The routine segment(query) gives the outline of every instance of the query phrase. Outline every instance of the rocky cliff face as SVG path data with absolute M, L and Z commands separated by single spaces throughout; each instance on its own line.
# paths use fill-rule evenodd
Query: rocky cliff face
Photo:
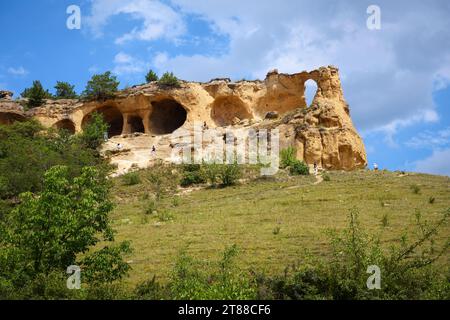
M 164 136 L 172 133 L 179 128 L 190 129 L 195 121 L 204 122 L 210 127 L 227 127 L 278 128 L 280 132 L 280 147 L 294 146 L 297 150 L 297 157 L 311 164 L 315 162 L 327 169 L 343 169 L 348 170 L 365 167 L 367 163 L 364 145 L 352 123 L 349 112 L 349 108 L 344 98 L 337 68 L 330 66 L 311 71 L 292 74 L 279 74 L 276 70 L 269 72 L 264 81 L 248 81 L 232 82 L 228 79 L 214 79 L 208 83 L 182 82 L 178 88 L 162 87 L 155 83 L 137 86 L 121 91 L 112 99 L 106 101 L 48 100 L 44 106 L 25 112 L 8 94 L 0 95 L 0 123 L 6 124 L 29 117 L 39 120 L 44 126 L 60 128 L 80 133 L 94 111 L 102 114 L 109 125 L 109 136 L 125 137 L 131 134 L 142 134 L 150 139 L 158 137 L 158 141 L 169 141 Z M 315 81 L 318 88 L 311 106 L 307 106 L 305 98 L 305 83 L 308 79 Z

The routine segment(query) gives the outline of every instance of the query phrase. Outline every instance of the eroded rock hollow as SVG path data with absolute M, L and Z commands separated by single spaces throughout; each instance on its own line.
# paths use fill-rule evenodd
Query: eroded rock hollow
M 250 127 L 255 128 L 278 128 L 280 132 L 280 148 L 291 146 L 296 148 L 298 158 L 310 164 L 316 163 L 326 169 L 340 169 L 349 170 L 366 167 L 367 162 L 365 148 L 351 120 L 349 106 L 345 101 L 337 67 L 329 66 L 310 71 L 291 74 L 281 74 L 274 70 L 268 73 L 265 80 L 232 82 L 228 79 L 214 79 L 207 83 L 189 82 L 182 81 L 179 87 L 163 87 L 154 82 L 134 87 L 118 92 L 114 98 L 104 101 L 60 100 L 48 100 L 43 106 L 24 112 L 18 101 L 12 100 L 11 94 L 6 91 L 0 91 L 0 124 L 7 124 L 33 117 L 45 126 L 66 130 L 70 133 L 81 132 L 90 119 L 93 112 L 101 113 L 109 126 L 108 135 L 113 138 L 127 138 L 131 149 L 133 149 L 133 139 L 149 138 L 142 144 L 148 146 L 158 143 L 159 149 L 169 148 L 169 139 L 163 138 L 180 128 L 190 130 L 195 121 L 206 123 L 209 128 L 228 126 L 232 128 Z M 307 105 L 305 97 L 305 82 L 313 80 L 317 85 L 317 91 L 311 104 Z

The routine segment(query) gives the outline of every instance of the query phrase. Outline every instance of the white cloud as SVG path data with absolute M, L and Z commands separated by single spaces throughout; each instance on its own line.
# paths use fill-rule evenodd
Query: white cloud
M 163 38 L 173 40 L 185 33 L 186 29 L 185 24 L 181 16 L 168 5 L 156 0 L 91 0 L 92 4 L 91 14 L 86 19 L 86 23 L 89 28 L 96 37 L 102 37 L 104 29 L 112 17 L 122 14 L 128 15 L 131 19 L 140 21 L 141 25 L 116 38 L 116 44 L 122 44 L 129 41 L 136 40 L 144 40 L 148 41 Z
M 418 134 L 405 143 L 407 146 L 415 148 L 440 148 L 450 146 L 450 127 L 446 128 L 435 132 L 429 131 L 422 132 Z M 450 162 L 450 157 L 449 160 Z
M 148 68 L 149 64 L 142 61 L 127 54 L 123 52 L 120 52 L 115 56 L 114 61 L 115 66 L 112 72 L 118 75 L 134 74 L 141 73 L 145 72 Z
M 29 72 L 23 67 L 21 66 L 16 68 L 12 67 L 8 68 L 7 72 L 12 75 L 17 76 L 24 76 L 28 74 Z
M 297 72 L 331 64 L 339 66 L 345 95 L 349 103 L 355 124 L 363 132 L 378 130 L 393 134 L 400 128 L 423 122 L 435 122 L 439 119 L 432 97 L 433 89 L 445 87 L 450 81 L 450 60 L 447 55 L 450 50 L 450 25 L 448 5 L 442 2 L 424 3 L 420 1 L 377 1 L 382 11 L 382 30 L 372 32 L 366 28 L 366 10 L 369 3 L 350 1 L 339 2 L 286 0 L 280 6 L 271 1 L 255 1 L 221 0 L 210 2 L 198 0 L 172 0 L 186 14 L 194 14 L 209 22 L 215 32 L 229 36 L 229 49 L 219 56 L 178 54 L 169 56 L 160 64 L 153 63 L 158 69 L 173 70 L 182 78 L 205 81 L 217 76 L 229 76 L 236 79 L 250 75 L 261 79 L 269 69 L 277 68 L 282 72 Z
M 117 38 L 116 43 L 121 44 L 131 40 L 150 41 L 163 38 L 179 43 L 187 33 L 185 18 L 191 15 L 206 22 L 213 33 L 206 36 L 226 36 L 227 47 L 218 54 L 160 52 L 152 61 L 152 66 L 160 72 L 168 70 L 174 71 L 179 77 L 189 80 L 206 81 L 212 78 L 224 76 L 238 79 L 246 77 L 263 78 L 268 70 L 277 68 L 282 72 L 297 72 L 331 64 L 339 66 L 345 97 L 349 103 L 354 122 L 363 135 L 369 132 L 382 132 L 386 134 L 386 140 L 395 145 L 394 135 L 398 130 L 415 124 L 435 122 L 439 119 L 433 100 L 432 91 L 444 88 L 450 84 L 450 8 L 445 1 L 424 2 L 419 0 L 398 1 L 378 0 L 382 16 L 381 30 L 371 32 L 366 27 L 368 1 L 328 1 L 284 0 L 282 5 L 272 1 L 248 0 L 218 0 L 214 1 L 194 0 L 172 0 L 165 2 L 154 0 L 92 0 L 92 14 L 88 19 L 88 24 L 95 34 L 101 35 L 113 16 L 125 14 L 139 22 L 136 27 Z M 123 72 L 137 72 L 139 65 L 131 63 L 116 71 Z
M 432 155 L 425 159 L 417 161 L 415 164 L 415 171 L 426 173 L 435 174 L 445 175 L 450 176 L 450 148 L 446 149 L 433 151 Z

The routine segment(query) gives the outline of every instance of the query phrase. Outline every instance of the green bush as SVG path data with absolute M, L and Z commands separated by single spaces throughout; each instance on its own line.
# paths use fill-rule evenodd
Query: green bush
M 141 180 L 138 172 L 129 172 L 122 176 L 122 180 L 124 184 L 125 185 L 129 186 L 136 185 L 141 183 Z
M 44 175 L 42 191 L 35 194 L 27 192 L 20 195 L 20 203 L 8 214 L 7 219 L 0 221 L 0 284 L 7 284 L 20 291 L 34 281 L 45 275 L 55 272 L 64 273 L 69 265 L 79 265 L 83 270 L 84 277 L 90 281 L 109 282 L 121 279 L 127 272 L 129 267 L 122 259 L 122 255 L 130 251 L 128 243 L 122 243 L 117 246 L 106 246 L 96 251 L 89 250 L 101 242 L 111 244 L 114 239 L 113 231 L 108 218 L 113 206 L 109 198 L 108 192 L 110 185 L 105 174 L 93 167 L 84 167 L 79 177 L 70 177 L 69 168 L 64 166 L 56 166 L 49 169 Z
M 296 163 L 297 159 L 296 158 L 296 149 L 292 147 L 288 147 L 288 148 L 281 150 L 280 155 L 280 168 L 284 169 L 285 168 L 291 166 Z
M 328 181 L 327 182 L 331 180 L 330 176 L 327 174 L 323 174 L 322 176 L 324 181 Z
M 241 176 L 241 171 L 239 166 L 236 162 L 232 164 L 223 164 L 219 165 L 218 177 L 221 186 L 229 186 L 234 185 Z
M 197 184 L 201 184 L 205 182 L 205 181 L 200 172 L 198 171 L 193 171 L 195 172 L 186 171 L 188 172 L 184 172 L 180 182 L 180 184 L 182 187 L 186 187 L 191 186 Z
M 96 112 L 92 113 L 88 123 L 84 128 L 82 133 L 79 136 L 80 141 L 87 147 L 95 150 L 103 144 L 104 140 L 104 134 L 108 129 L 108 124 L 104 120 L 102 115 Z
M 415 241 L 408 243 L 404 235 L 399 245 L 393 246 L 388 250 L 382 249 L 380 238 L 368 236 L 360 226 L 358 220 L 358 213 L 355 209 L 350 212 L 349 227 L 340 233 L 335 231 L 330 233 L 331 245 L 331 258 L 306 258 L 301 265 L 297 265 L 287 269 L 283 275 L 270 278 L 260 275 L 258 279 L 259 291 L 259 298 L 272 299 L 334 299 L 341 300 L 376 299 L 448 299 L 450 295 L 450 284 L 446 275 L 439 271 L 439 267 L 434 265 L 437 259 L 449 249 L 448 241 L 440 248 L 435 247 L 435 239 L 439 228 L 446 224 L 450 213 L 449 208 L 437 223 L 432 225 L 426 221 L 421 220 L 420 214 L 416 215 L 419 236 Z M 378 266 L 381 272 L 381 288 L 372 290 L 367 289 L 367 280 L 370 275 L 367 271 L 368 267 L 373 265 Z
M 148 215 L 152 214 L 153 212 L 157 210 L 158 206 L 156 201 L 154 200 L 148 200 L 145 205 L 144 208 L 144 213 Z
M 146 82 L 149 83 L 154 81 L 158 81 L 158 77 L 156 73 L 152 70 L 149 70 L 148 73 L 147 72 L 145 79 L 146 77 Z
M 161 77 L 158 82 L 159 85 L 174 87 L 181 85 L 177 77 L 171 72 L 165 72 Z
M 294 163 L 291 164 L 290 169 L 290 173 L 293 175 L 309 175 L 309 168 L 304 162 L 297 160 L 295 160 Z
M 255 283 L 251 277 L 236 266 L 235 259 L 238 253 L 236 245 L 225 249 L 221 260 L 215 263 L 205 263 L 194 259 L 186 254 L 186 252 L 182 252 L 174 267 L 168 287 L 169 293 L 172 299 L 205 300 L 233 300 L 254 299 L 256 296 L 256 287 Z
M 411 189 L 414 194 L 420 194 L 421 189 L 420 186 L 419 186 L 415 184 L 410 186 Z
M 102 74 L 93 75 L 91 79 L 89 80 L 83 93 L 83 97 L 87 99 L 100 100 L 105 100 L 113 97 L 116 92 L 118 91 L 119 81 L 117 81 L 117 77 L 112 75 L 111 72 L 108 71 Z

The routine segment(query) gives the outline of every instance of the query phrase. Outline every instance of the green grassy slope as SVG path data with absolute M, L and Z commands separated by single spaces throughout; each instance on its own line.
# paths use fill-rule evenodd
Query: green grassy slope
M 258 179 L 223 189 L 202 189 L 163 198 L 157 209 L 157 213 L 145 214 L 144 209 L 149 197 L 149 182 L 144 178 L 140 184 L 125 187 L 121 179 L 115 179 L 114 196 L 117 206 L 112 215 L 113 225 L 117 232 L 116 240 L 131 240 L 134 252 L 129 258 L 132 269 L 128 282 L 132 285 L 155 275 L 162 281 L 166 279 L 181 249 L 186 248 L 189 254 L 201 259 L 217 259 L 225 247 L 236 243 L 240 250 L 239 262 L 243 267 L 252 268 L 271 274 L 281 272 L 287 265 L 298 262 L 305 250 L 317 255 L 326 255 L 328 251 L 328 239 L 326 231 L 333 228 L 340 229 L 347 225 L 349 209 L 355 208 L 359 209 L 361 225 L 372 234 L 380 234 L 386 247 L 406 232 L 412 236 L 415 216 L 418 211 L 427 219 L 435 222 L 450 205 L 450 178 L 420 174 L 401 174 L 397 172 L 374 172 L 361 170 L 354 172 L 329 172 L 330 180 L 314 185 L 315 178 L 311 176 L 289 177 L 283 173 L 268 179 Z M 439 241 L 449 238 L 450 227 L 446 224 L 439 235 Z M 438 263 L 449 264 L 450 254 L 445 254 Z M 161 212 L 173 219 L 162 222 Z M 387 226 L 383 227 L 382 219 L 386 214 Z M 435 198 L 434 202 L 430 203 L 430 197 Z M 417 186 L 415 194 L 413 186 Z

